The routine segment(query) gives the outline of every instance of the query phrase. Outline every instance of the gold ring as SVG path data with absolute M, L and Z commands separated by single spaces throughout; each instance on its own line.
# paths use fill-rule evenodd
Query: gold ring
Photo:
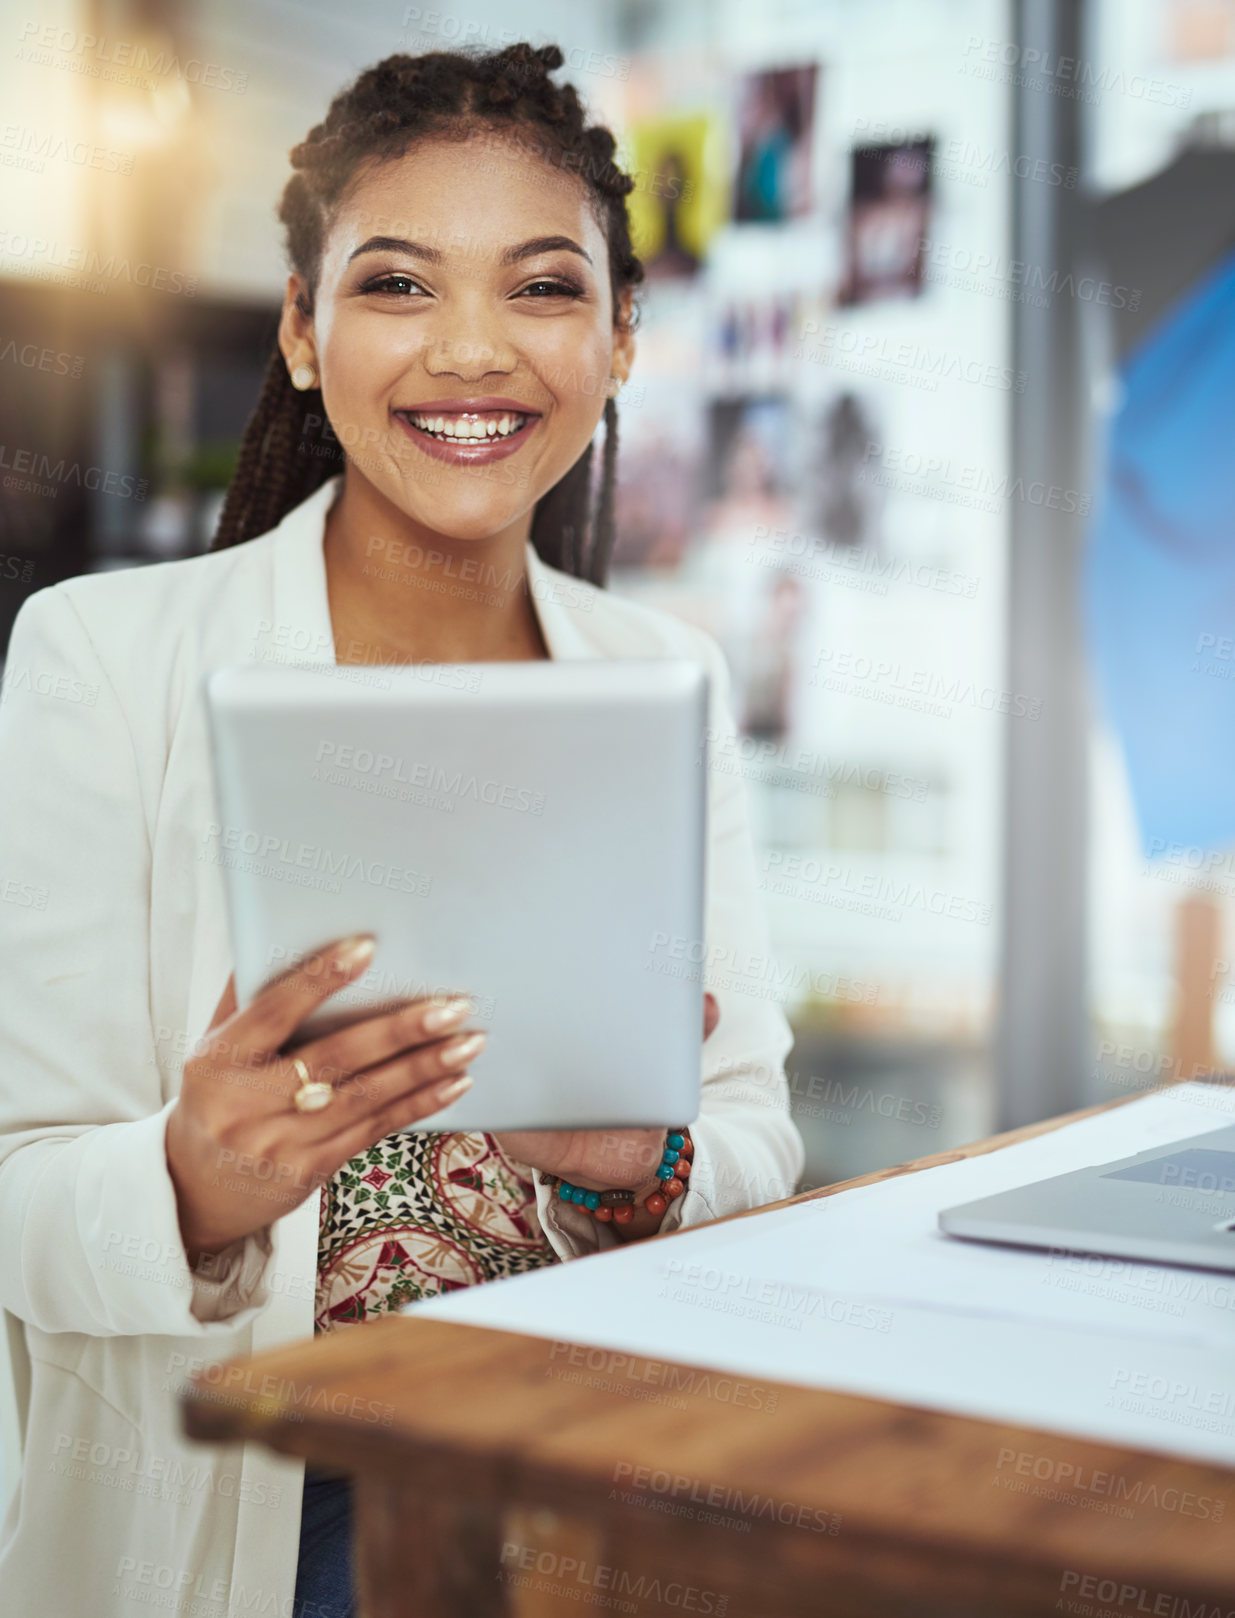
M 293 1066 L 301 1082 L 292 1099 L 296 1110 L 302 1113 L 315 1112 L 327 1106 L 334 1098 L 334 1089 L 329 1083 L 313 1080 L 304 1061 L 298 1057 L 293 1059 Z

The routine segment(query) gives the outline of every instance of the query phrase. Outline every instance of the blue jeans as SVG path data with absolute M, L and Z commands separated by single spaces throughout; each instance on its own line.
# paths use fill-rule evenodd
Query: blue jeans
M 352 1503 L 350 1479 L 325 1476 L 306 1467 L 293 1618 L 352 1618 L 354 1607 L 351 1562 L 352 1530 Z

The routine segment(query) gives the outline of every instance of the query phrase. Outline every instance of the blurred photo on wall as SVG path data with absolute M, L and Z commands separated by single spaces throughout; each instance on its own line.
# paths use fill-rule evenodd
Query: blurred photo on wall
M 930 223 L 933 138 L 904 143 L 860 146 L 851 153 L 851 197 L 848 224 L 847 272 L 839 301 L 849 306 L 883 299 L 916 297 L 921 290 L 923 254 Z

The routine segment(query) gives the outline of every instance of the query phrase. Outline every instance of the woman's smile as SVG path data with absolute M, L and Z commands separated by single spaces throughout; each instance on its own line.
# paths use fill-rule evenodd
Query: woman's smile
M 473 399 L 437 399 L 415 407 L 396 408 L 391 412 L 403 432 L 426 454 L 438 460 L 463 465 L 486 463 L 511 455 L 523 446 L 540 420 L 541 413 L 510 399 L 487 396 Z
M 366 450 L 352 456 L 334 528 L 351 532 L 366 546 L 379 524 L 433 548 L 482 547 L 499 572 L 519 566 L 538 504 L 570 474 L 591 446 L 614 388 L 628 375 L 635 348 L 631 326 L 633 284 L 615 283 L 607 235 L 608 205 L 578 174 L 553 165 L 514 131 L 497 141 L 479 130 L 465 140 L 429 135 L 381 163 L 365 164 L 327 216 L 314 288 L 293 274 L 286 294 L 284 338 L 294 366 L 307 363 L 317 375 L 326 416 L 341 443 Z M 588 527 L 575 516 L 562 516 L 573 535 Z M 385 580 L 360 587 L 389 599 Z M 444 478 L 442 466 L 465 475 Z

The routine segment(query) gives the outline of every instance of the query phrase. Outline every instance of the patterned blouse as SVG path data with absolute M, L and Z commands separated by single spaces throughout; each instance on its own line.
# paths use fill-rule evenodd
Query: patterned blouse
M 364 1321 L 418 1299 L 552 1264 L 559 1260 L 538 1221 L 534 1186 L 486 1133 L 408 1131 L 389 1135 L 347 1162 L 323 1188 L 319 1234 L 315 1319 L 315 1334 Z

